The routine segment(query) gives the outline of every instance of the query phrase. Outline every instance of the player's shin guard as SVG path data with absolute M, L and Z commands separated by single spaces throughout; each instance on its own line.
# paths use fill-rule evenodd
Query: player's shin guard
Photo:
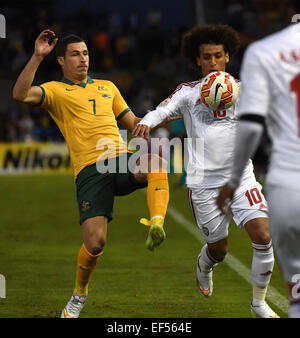
M 200 254 L 199 262 L 204 269 L 206 270 L 210 270 L 215 267 L 218 263 L 210 254 L 208 250 L 208 246 L 206 243 L 202 248 Z
M 148 174 L 147 202 L 150 214 L 150 220 L 154 217 L 159 216 L 164 218 L 166 213 L 169 200 L 169 191 L 168 176 L 167 172 L 163 169 L 158 172 L 152 172 Z
M 96 255 L 92 255 L 86 248 L 84 244 L 83 243 L 78 253 L 77 262 L 77 269 L 76 276 L 75 291 L 77 295 L 82 296 L 86 296 L 88 293 L 88 284 L 90 280 L 92 274 L 95 269 L 97 264 L 98 258 L 103 252 L 103 251 Z
M 267 288 L 270 282 L 274 264 L 274 258 L 272 245 L 272 241 L 266 245 L 261 245 L 252 243 L 253 248 L 252 271 L 253 293 L 253 304 L 256 305 L 259 303 L 264 301 L 266 296 Z

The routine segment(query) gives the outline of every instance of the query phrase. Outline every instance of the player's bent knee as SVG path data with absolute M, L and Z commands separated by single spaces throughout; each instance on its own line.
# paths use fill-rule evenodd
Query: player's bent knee
M 147 173 L 135 173 L 134 176 L 137 182 L 138 181 L 140 183 L 146 183 L 147 181 Z
M 97 217 L 90 218 L 85 221 L 82 225 L 83 229 L 83 233 L 84 243 L 87 249 L 91 254 L 96 255 L 100 253 L 103 249 L 105 245 L 106 241 L 107 227 L 107 218 L 103 216 L 95 216 Z
M 225 258 L 228 252 L 227 247 L 210 247 L 209 245 L 208 250 L 210 255 L 213 260 L 217 262 L 222 262 Z
M 106 242 L 105 238 L 101 237 L 100 238 L 95 237 L 90 239 L 84 244 L 89 252 L 93 255 L 97 255 L 101 252 L 103 251 Z
M 224 260 L 227 254 L 227 250 L 225 251 L 220 251 L 216 253 L 215 254 L 214 259 L 215 257 L 216 261 L 221 262 Z
M 159 171 L 162 169 L 167 170 L 168 166 L 168 162 L 163 158 L 160 156 L 156 154 L 151 153 L 149 154 L 145 154 L 141 155 L 137 163 L 134 174 L 136 178 L 140 181 L 144 179 L 147 181 L 147 174 L 150 173 Z
M 162 169 L 167 169 L 168 163 L 164 158 L 159 155 L 155 154 L 147 154 L 149 155 L 148 159 L 148 163 L 150 170 L 150 172 L 154 172 L 159 170 Z
M 256 243 L 259 244 L 266 245 L 270 243 L 271 239 L 270 235 L 268 234 L 270 233 L 263 233 L 259 235 Z
M 207 243 L 208 247 L 208 253 L 211 257 L 211 259 L 217 263 L 218 262 L 220 262 L 224 260 L 228 251 L 228 239 L 226 238 L 224 238 L 214 243 Z
M 253 242 L 257 244 L 267 245 L 271 240 L 270 234 L 269 232 L 268 219 L 254 219 L 250 221 L 249 221 L 245 224 L 245 228 L 249 235 L 252 241 Z

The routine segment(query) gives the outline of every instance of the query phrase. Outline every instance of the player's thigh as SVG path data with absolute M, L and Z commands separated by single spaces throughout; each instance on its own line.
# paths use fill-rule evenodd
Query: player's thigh
M 250 221 L 255 219 L 268 218 L 268 209 L 267 202 L 262 192 L 262 186 L 257 182 L 254 177 L 241 184 L 236 191 L 231 206 L 231 210 L 233 214 L 233 218 L 237 226 L 244 228 L 245 224 Z M 265 225 L 261 222 L 261 226 Z
M 120 171 L 118 166 L 117 172 L 114 177 L 114 181 L 115 193 L 116 196 L 121 196 L 129 194 L 134 191 L 138 189 L 145 188 L 147 185 L 147 178 L 146 174 L 142 173 L 136 173 L 135 169 L 132 165 L 130 159 L 135 155 L 131 154 L 127 154 L 122 156 L 121 154 L 119 163 L 123 163 L 122 166 L 126 167 L 126 162 L 127 164 L 126 170 L 122 170 Z
M 98 172 L 96 165 L 92 165 L 83 169 L 78 176 L 76 181 L 77 195 L 77 201 L 79 210 L 80 220 L 80 225 L 86 220 L 98 216 L 104 216 L 107 218 L 108 222 L 112 220 L 115 190 L 114 174 L 106 173 L 102 174 Z
M 293 275 L 298 274 L 300 270 L 300 252 L 299 248 L 300 236 L 300 209 L 299 205 L 300 197 L 300 192 L 279 187 L 267 186 L 267 190 L 270 214 L 270 231 L 274 248 L 285 280 L 290 283 L 292 280 Z
M 197 224 L 204 238 L 207 243 L 215 243 L 219 241 L 228 237 L 228 228 L 233 214 L 230 213 L 226 215 L 222 214 L 217 206 L 216 201 L 218 194 L 219 189 L 197 189 L 188 189 L 188 195 L 191 208 L 195 218 Z

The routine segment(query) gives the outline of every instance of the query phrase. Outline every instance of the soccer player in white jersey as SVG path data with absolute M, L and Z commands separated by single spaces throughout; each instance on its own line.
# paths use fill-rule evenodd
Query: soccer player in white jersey
M 243 61 L 241 75 L 243 89 L 240 100 L 239 113 L 239 120 L 232 174 L 228 183 L 221 189 L 217 204 L 226 215 L 227 210 L 226 201 L 235 200 L 241 176 L 249 158 L 254 154 L 263 131 L 263 124 L 265 120 L 272 143 L 272 153 L 266 181 L 266 189 L 268 197 L 270 216 L 270 230 L 273 244 L 281 269 L 284 278 L 290 288 L 290 298 L 289 317 L 300 318 L 300 177 L 300 22 L 253 44 L 247 49 Z M 298 11 L 300 7 L 298 2 Z
M 237 121 L 235 114 L 235 105 L 224 111 L 212 111 L 200 102 L 200 81 L 182 84 L 165 100 L 153 111 L 147 114 L 139 123 L 133 131 L 133 135 L 148 138 L 151 129 L 168 118 L 179 114 L 183 116 L 188 139 L 188 149 L 187 182 L 190 203 L 198 226 L 206 242 L 198 256 L 196 267 L 197 285 L 202 295 L 208 297 L 212 295 L 213 288 L 212 273 L 217 264 L 224 260 L 228 247 L 228 227 L 232 217 L 237 225 L 247 231 L 252 242 L 253 250 L 252 270 L 253 296 L 251 307 L 252 312 L 262 318 L 279 317 L 264 300 L 270 280 L 274 263 L 273 249 L 268 226 L 267 204 L 261 192 L 261 185 L 256 181 L 251 160 L 249 160 L 243 173 L 242 182 L 238 189 L 236 198 L 232 206 L 232 213 L 227 215 L 222 214 L 215 203 L 219 190 L 228 180 L 230 176 Z M 184 35 L 182 49 L 183 55 L 197 67 L 201 69 L 203 76 L 215 71 L 225 71 L 229 59 L 238 50 L 239 42 L 237 33 L 230 27 L 226 25 L 198 25 Z M 197 141 L 202 147 L 196 147 Z

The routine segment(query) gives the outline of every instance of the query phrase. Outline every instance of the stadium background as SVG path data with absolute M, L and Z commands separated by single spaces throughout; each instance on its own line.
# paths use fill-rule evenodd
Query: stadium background
M 0 299 L 0 317 L 58 316 L 59 310 L 47 310 L 45 305 L 38 307 L 38 301 L 30 307 L 22 297 L 23 308 L 15 312 L 21 292 L 25 289 L 37 300 L 42 298 L 43 289 L 49 290 L 53 300 L 63 306 L 72 284 L 73 265 L 64 278 L 68 286 L 61 295 L 53 291 L 53 284 L 64 279 L 57 271 L 64 270 L 64 259 L 60 268 L 46 258 L 52 255 L 59 261 L 61 246 L 68 240 L 67 253 L 74 260 L 80 240 L 80 231 L 76 229 L 77 215 L 69 159 L 61 134 L 48 114 L 39 108 L 16 103 L 11 98 L 12 88 L 16 78 L 33 52 L 35 38 L 44 28 L 51 28 L 60 36 L 73 33 L 85 38 L 90 52 L 90 76 L 112 80 L 117 85 L 130 107 L 138 116 L 142 116 L 169 95 L 181 82 L 197 80 L 199 75 L 180 55 L 181 36 L 190 27 L 203 23 L 224 23 L 233 26 L 240 34 L 241 48 L 237 55 L 232 58 L 227 71 L 238 78 L 243 53 L 248 44 L 287 25 L 293 13 L 289 0 L 274 1 L 260 0 L 230 0 L 140 1 L 136 0 L 103 2 L 94 0 L 14 1 L 2 0 L 0 10 L 6 19 L 6 39 L 0 39 L 0 202 L 2 206 L 0 228 L 0 271 L 7 279 L 7 296 L 5 300 Z M 221 294 L 216 304 L 200 311 L 197 305 L 203 299 L 197 299 L 191 306 L 191 301 L 184 303 L 184 294 L 177 300 L 182 306 L 181 310 L 171 311 L 172 295 L 166 295 L 169 306 L 163 307 L 149 300 L 154 307 L 148 311 L 139 309 L 140 305 L 136 298 L 129 312 L 124 308 L 128 301 L 125 291 L 124 307 L 120 313 L 115 309 L 120 300 L 112 296 L 107 302 L 105 313 L 96 311 L 95 316 L 137 317 L 141 316 L 206 317 L 249 316 L 249 309 L 238 303 L 235 310 L 225 306 Z M 172 265 L 176 273 L 175 254 L 171 250 L 179 245 L 184 248 L 178 262 L 189 249 L 192 234 L 176 233 L 175 225 L 161 252 L 172 257 L 170 266 L 162 264 L 166 270 L 165 283 L 167 283 L 168 268 Z M 173 174 L 170 178 L 171 190 L 171 207 L 193 222 L 181 178 Z M 39 84 L 46 81 L 61 79 L 61 73 L 53 53 L 43 61 L 38 71 L 34 83 Z M 251 263 L 251 249 L 245 252 L 243 245 L 249 247 L 249 242 L 244 233 L 233 228 L 232 251 L 241 254 L 241 260 L 250 267 Z M 124 222 L 123 217 L 130 217 L 126 222 L 137 223 L 140 212 L 127 211 L 131 203 L 138 204 L 134 195 L 117 203 L 117 222 Z M 132 264 L 135 251 L 143 250 L 144 230 L 137 225 L 140 238 L 138 248 L 118 240 L 121 235 L 127 238 L 126 227 L 112 236 L 118 244 L 131 258 L 127 264 Z M 266 134 L 255 158 L 256 173 L 263 181 L 270 145 Z M 194 278 L 194 259 L 200 244 L 195 243 L 194 257 L 186 256 L 182 266 Z M 175 121 L 167 128 L 170 136 L 184 136 L 182 121 Z M 273 277 L 281 294 L 287 295 L 277 267 Z M 145 262 L 155 270 L 159 261 L 151 262 L 145 252 L 140 263 L 133 262 L 142 268 Z M 224 275 L 228 283 L 238 277 L 223 264 Z M 36 172 L 44 171 L 47 176 L 17 175 Z M 49 239 L 49 252 L 41 250 L 41 243 L 46 244 Z M 25 275 L 28 284 L 23 285 L 17 278 Z M 151 292 L 151 283 L 140 287 Z M 177 242 L 181 236 L 186 237 L 186 244 Z M 49 269 L 54 275 L 46 273 L 45 259 Z M 63 235 L 59 229 L 68 224 Z M 283 317 L 287 314 L 280 307 L 279 312 Z M 95 282 L 91 287 L 94 292 L 98 290 Z M 138 208 L 146 210 L 145 201 Z M 242 292 L 237 285 L 233 293 Z M 29 278 L 36 274 L 37 278 L 34 282 Z M 114 262 L 108 260 L 109 264 L 118 268 Z M 248 295 L 251 287 L 244 286 Z M 69 174 L 66 176 L 48 175 L 53 174 Z M 156 261 L 161 256 L 157 252 Z M 41 258 L 35 261 L 36 254 Z

